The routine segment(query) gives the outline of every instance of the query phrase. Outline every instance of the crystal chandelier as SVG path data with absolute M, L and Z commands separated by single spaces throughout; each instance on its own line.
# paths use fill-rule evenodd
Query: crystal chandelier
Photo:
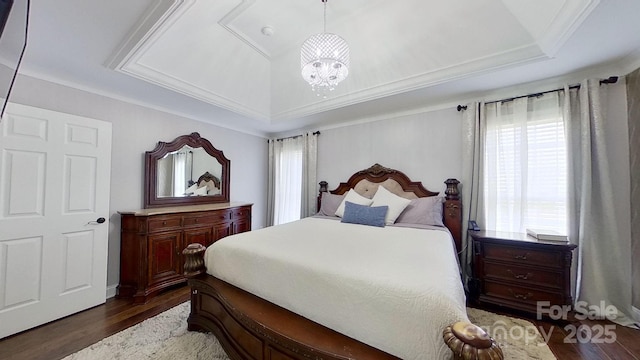
M 316 91 L 318 96 L 326 96 L 327 91 L 331 91 L 343 80 L 348 76 L 349 59 L 350 53 L 348 45 L 344 39 L 338 35 L 326 32 L 326 10 L 327 0 L 321 0 L 324 4 L 324 28 L 323 33 L 313 35 L 304 42 L 301 49 L 301 72 L 303 77 L 311 86 L 313 91 Z

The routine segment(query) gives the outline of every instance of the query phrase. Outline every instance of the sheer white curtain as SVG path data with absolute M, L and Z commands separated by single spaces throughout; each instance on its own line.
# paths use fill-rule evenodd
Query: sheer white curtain
M 569 170 L 569 235 L 572 241 L 578 244 L 576 301 L 585 301 L 599 315 L 604 315 L 601 303 L 618 308 L 617 318 L 609 319 L 623 325 L 632 325 L 632 320 L 626 315 L 632 313 L 631 302 L 631 236 L 619 230 L 616 219 L 623 214 L 616 214 L 613 193 L 612 175 L 608 165 L 609 161 L 607 139 L 606 135 L 607 131 L 604 104 L 601 98 L 606 98 L 606 86 L 600 86 L 599 80 L 589 80 L 582 83 L 579 91 L 566 89 L 567 95 L 564 109 L 567 127 L 570 163 Z
M 485 228 L 491 230 L 515 232 L 525 232 L 527 228 L 548 229 L 567 233 L 567 153 L 562 108 L 563 95 L 561 91 L 554 91 L 542 95 L 519 98 L 509 101 L 485 104 L 486 139 L 484 148 L 483 181 L 484 192 Z
M 276 172 L 275 183 L 274 216 L 274 225 L 280 224 L 300 219 L 301 200 L 302 196 L 303 158 L 303 152 L 304 138 L 300 136 L 293 138 L 289 138 L 276 141 L 275 172 Z
M 302 200 L 300 216 L 302 218 L 314 215 L 317 211 L 317 198 L 318 192 L 317 169 L 317 135 L 320 133 L 307 133 L 303 135 L 304 139 L 303 150 L 303 166 L 302 189 Z
M 483 151 L 486 132 L 485 121 L 483 120 L 484 112 L 480 110 L 484 107 L 484 103 L 475 103 L 471 104 L 467 104 L 466 109 L 463 114 L 462 139 L 463 148 L 462 167 L 462 193 L 463 209 L 463 246 L 460 256 L 462 267 L 463 282 L 469 291 L 469 281 L 472 277 L 472 266 L 473 250 L 471 246 L 471 240 L 467 232 L 469 220 L 475 220 L 481 228 L 485 228 L 484 201 L 484 196 L 482 192 L 483 172 Z
M 269 174 L 268 207 L 267 213 L 269 225 L 275 225 L 297 220 L 315 213 L 316 178 L 317 158 L 317 139 L 315 134 L 307 133 L 300 136 L 269 141 Z
M 173 195 L 178 197 L 184 195 L 186 189 L 185 185 L 187 176 L 186 174 L 187 164 L 187 154 L 184 152 L 176 152 L 173 156 Z

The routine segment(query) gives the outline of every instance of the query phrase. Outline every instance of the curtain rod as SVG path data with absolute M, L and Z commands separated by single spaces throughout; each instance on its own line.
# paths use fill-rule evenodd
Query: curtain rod
M 509 98 L 498 100 L 487 102 L 484 104 L 491 104 L 499 102 L 508 102 L 516 99 L 528 97 L 538 97 L 543 95 L 547 93 L 563 90 L 563 88 L 556 89 L 542 92 L 525 95 Z M 606 79 L 600 80 L 600 84 L 615 84 L 618 80 L 618 76 L 611 76 Z M 467 106 L 463 105 L 457 105 L 457 111 L 462 111 L 467 109 Z M 578 89 L 581 87 L 580 84 L 570 85 L 568 89 Z
M 301 134 L 299 135 L 297 135 L 286 137 L 275 139 L 275 141 L 281 141 L 287 139 L 292 139 L 297 138 L 305 135 Z M 311 134 L 316 136 L 321 134 L 320 131 L 316 131 Z M 267 140 L 268 142 L 272 140 Z

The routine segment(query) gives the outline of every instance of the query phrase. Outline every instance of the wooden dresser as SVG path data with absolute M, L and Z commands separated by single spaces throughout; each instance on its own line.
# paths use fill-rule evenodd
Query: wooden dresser
M 529 237 L 525 234 L 489 231 L 468 231 L 473 240 L 474 258 L 474 275 L 472 296 L 482 303 L 488 303 L 507 307 L 536 314 L 538 301 L 549 301 L 550 305 L 572 305 L 571 286 L 571 274 L 572 252 L 576 245 L 559 242 L 545 242 Z
M 120 282 L 117 289 L 117 297 L 133 298 L 134 303 L 143 303 L 156 293 L 166 287 L 186 282 L 186 278 L 182 275 L 183 261 L 182 251 L 188 244 L 197 243 L 207 246 L 226 236 L 251 230 L 251 204 L 241 203 L 219 203 L 221 204 L 200 205 L 145 209 L 131 212 L 121 211 L 121 237 Z

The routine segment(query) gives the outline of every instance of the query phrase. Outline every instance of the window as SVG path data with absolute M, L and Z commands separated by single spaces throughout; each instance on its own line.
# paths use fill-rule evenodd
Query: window
M 484 188 L 486 223 L 487 228 L 499 231 L 524 232 L 526 228 L 547 229 L 555 230 L 563 233 L 567 233 L 567 150 L 561 104 L 563 95 L 560 91 L 532 97 L 518 98 L 511 101 L 485 104 L 486 126 Z

